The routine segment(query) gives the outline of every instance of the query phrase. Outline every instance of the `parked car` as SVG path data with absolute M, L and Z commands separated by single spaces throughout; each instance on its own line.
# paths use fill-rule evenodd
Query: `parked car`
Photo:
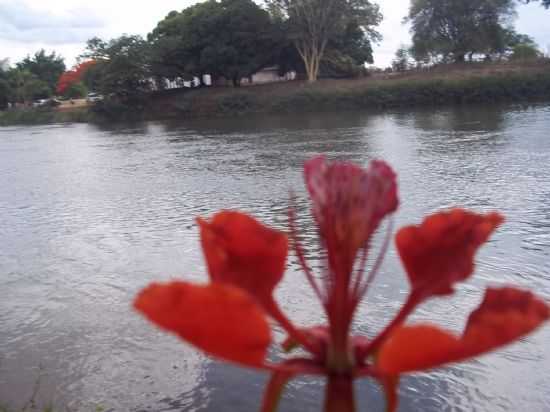
M 40 107 L 45 106 L 48 100 L 49 99 L 39 99 L 35 101 L 32 104 L 33 107 Z
M 88 94 L 86 100 L 91 103 L 103 100 L 103 96 L 101 94 L 92 92 Z
M 48 99 L 40 99 L 33 102 L 32 106 L 35 107 L 56 107 L 62 104 L 61 103 L 60 101 L 54 98 L 50 98 Z

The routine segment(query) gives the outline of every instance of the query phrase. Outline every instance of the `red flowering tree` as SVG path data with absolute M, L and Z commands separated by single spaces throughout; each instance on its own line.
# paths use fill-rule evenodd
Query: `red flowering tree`
M 352 335 L 351 329 L 356 309 L 378 273 L 389 237 L 371 268 L 367 270 L 370 240 L 376 230 L 398 207 L 396 176 L 386 163 L 374 160 L 366 170 L 349 163 L 327 163 L 322 156 L 305 163 L 305 178 L 321 243 L 325 252 L 325 269 L 321 276 L 314 276 L 298 239 L 293 210 L 290 210 L 289 239 L 307 280 L 322 303 L 327 320 L 326 326 L 297 327 L 285 316 L 272 294 L 284 274 L 289 242 L 286 234 L 266 227 L 248 215 L 237 212 L 222 211 L 209 220 L 198 219 L 202 244 L 211 283 L 201 285 L 180 281 L 150 285 L 137 296 L 134 305 L 143 314 L 163 329 L 173 332 L 186 341 L 221 359 L 270 372 L 272 377 L 266 389 L 262 411 L 274 411 L 286 381 L 300 374 L 327 376 L 325 412 L 355 412 L 353 380 L 365 377 L 375 378 L 386 390 L 388 411 L 397 409 L 397 385 L 401 374 L 424 370 L 481 355 L 510 343 L 535 330 L 550 317 L 549 305 L 530 292 L 510 287 L 488 288 L 480 306 L 471 313 L 463 333 L 458 335 L 428 323 L 409 325 L 406 320 L 418 305 L 434 297 L 452 295 L 457 284 L 470 278 L 474 270 L 474 259 L 477 251 L 504 220 L 499 213 L 479 214 L 460 209 L 440 212 L 428 217 L 419 225 L 402 228 L 396 235 L 396 245 L 410 283 L 410 292 L 404 304 L 393 320 L 375 337 Z M 268 317 L 286 329 L 289 338 L 282 345 L 286 352 L 300 346 L 306 353 L 275 365 L 265 357 L 272 342 Z
M 82 81 L 84 75 L 89 68 L 95 64 L 96 64 L 96 60 L 88 60 L 77 65 L 71 70 L 64 72 L 60 77 L 57 84 L 56 91 L 57 95 L 64 95 L 70 87 Z

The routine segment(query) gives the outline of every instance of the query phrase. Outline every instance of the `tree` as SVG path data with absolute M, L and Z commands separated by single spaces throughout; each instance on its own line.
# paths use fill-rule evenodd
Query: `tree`
M 395 54 L 395 58 L 392 62 L 392 66 L 393 70 L 399 72 L 406 71 L 409 67 L 409 50 L 406 46 L 402 45 L 398 49 Z
M 382 18 L 378 5 L 372 3 L 368 0 L 267 0 L 270 10 L 275 10 L 278 15 L 283 16 L 286 20 L 290 37 L 303 61 L 308 81 L 315 82 L 319 73 L 321 62 L 330 42 L 335 40 L 344 33 L 350 24 L 360 28 L 365 43 L 380 39 L 380 34 L 373 29 L 381 22 Z
M 12 93 L 11 88 L 9 82 L 7 73 L 0 66 L 0 110 L 3 110 L 7 108 L 10 101 L 10 97 Z
M 71 83 L 64 91 L 63 95 L 68 98 L 72 99 L 76 99 L 85 97 L 88 93 L 88 89 L 82 81 L 78 81 L 80 82 Z
M 318 77 L 335 78 L 345 78 L 358 76 L 364 72 L 365 68 L 364 63 L 373 63 L 373 52 L 371 42 L 366 39 L 362 30 L 355 22 L 350 22 L 346 30 L 336 36 L 328 43 L 324 54 L 320 62 Z M 280 51 L 274 62 L 278 65 L 280 75 L 283 75 L 289 71 L 295 71 L 301 75 L 306 75 L 304 62 L 297 50 L 291 39 L 286 36 L 284 25 L 280 27 L 283 35 L 279 36 L 281 44 Z
M 350 21 L 343 32 L 336 34 L 328 43 L 324 54 L 320 62 L 319 77 L 352 77 L 361 73 L 365 68 L 365 63 L 373 63 L 373 52 L 372 45 L 356 21 Z
M 231 80 L 235 86 L 239 86 L 242 78 L 249 76 L 273 61 L 274 49 L 277 45 L 274 39 L 274 28 L 269 14 L 250 0 L 208 0 L 185 9 L 180 13 L 174 11 L 161 21 L 148 37 L 153 46 L 153 69 L 157 75 L 169 77 L 193 77 L 208 73 L 216 77 L 222 76 Z
M 518 44 L 513 47 L 512 52 L 510 56 L 510 60 L 517 61 L 534 60 L 540 57 L 541 54 L 537 47 L 531 44 L 522 43 L 524 44 Z
M 50 90 L 50 95 L 56 87 L 59 77 L 66 69 L 63 57 L 58 55 L 54 52 L 47 54 L 43 49 L 35 53 L 33 57 L 28 56 L 23 60 L 15 65 L 19 70 L 26 70 L 33 74 L 39 80 L 45 83 Z
M 96 64 L 96 60 L 89 60 L 81 63 L 77 65 L 71 70 L 64 72 L 59 78 L 57 84 L 56 91 L 59 95 L 63 95 L 74 85 L 82 82 L 86 73 L 92 66 Z M 82 90 L 81 85 L 76 88 L 72 88 L 71 95 L 75 95 L 75 90 Z
M 114 98 L 128 105 L 135 105 L 139 103 L 144 93 L 149 92 L 152 88 L 150 65 L 150 48 L 147 42 L 140 36 L 130 36 L 124 35 L 107 42 L 98 38 L 88 40 L 86 50 L 82 57 L 96 61 L 85 72 L 93 72 L 97 86 L 97 90 L 105 96 Z
M 504 47 L 503 42 L 505 32 L 515 14 L 515 4 L 513 0 L 412 0 L 407 19 L 411 24 L 411 31 L 413 35 L 413 54 L 417 60 L 431 56 L 436 56 L 443 61 L 452 60 L 456 62 L 464 62 L 467 55 L 471 57 L 475 54 L 480 53 L 487 55 Z
M 7 72 L 7 80 L 10 92 L 9 101 L 13 102 L 26 103 L 36 99 L 41 99 L 51 97 L 52 91 L 47 83 L 39 78 L 28 70 L 15 67 Z

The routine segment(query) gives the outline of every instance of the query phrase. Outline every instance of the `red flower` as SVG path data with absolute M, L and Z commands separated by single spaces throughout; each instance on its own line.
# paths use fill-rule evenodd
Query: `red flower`
M 298 239 L 293 210 L 290 211 L 290 235 L 293 247 L 308 281 L 321 301 L 329 324 L 299 329 L 284 315 L 274 299 L 273 292 L 284 273 L 288 244 L 287 235 L 264 226 L 251 217 L 237 212 L 220 212 L 210 220 L 198 219 L 203 250 L 207 262 L 211 283 L 204 286 L 183 282 L 150 285 L 138 295 L 134 306 L 156 324 L 212 355 L 247 366 L 268 370 L 273 374 L 265 394 L 262 411 L 274 411 L 286 381 L 299 374 L 325 375 L 328 379 L 325 403 L 325 411 L 354 412 L 353 380 L 360 377 L 374 377 L 385 387 L 388 411 L 397 408 L 396 388 L 400 374 L 427 369 L 477 356 L 512 342 L 534 330 L 550 317 L 549 306 L 531 293 L 513 288 L 488 289 L 481 305 L 472 314 L 461 337 L 429 324 L 405 325 L 406 318 L 419 304 L 432 297 L 452 294 L 457 283 L 465 280 L 473 274 L 475 253 L 504 219 L 497 213 L 482 215 L 459 209 L 438 213 L 425 219 L 421 225 L 403 228 L 397 233 L 396 243 L 410 282 L 410 294 L 401 310 L 383 331 L 372 339 L 350 335 L 355 310 L 375 277 L 388 244 L 387 240 L 369 273 L 365 271 L 371 237 L 383 220 L 396 210 L 398 204 L 396 176 L 387 163 L 375 161 L 365 170 L 348 163 L 327 164 L 324 158 L 318 156 L 305 164 L 305 178 L 321 243 L 326 251 L 326 271 L 318 282 L 309 267 Z M 271 342 L 268 316 L 278 322 L 290 335 L 282 346 L 287 352 L 298 345 L 308 352 L 309 356 L 292 358 L 280 364 L 272 364 L 265 357 Z
M 84 74 L 89 68 L 97 63 L 95 60 L 90 60 L 83 62 L 76 66 L 71 70 L 62 73 L 58 81 L 56 88 L 56 93 L 61 95 L 65 93 L 68 88 L 75 83 L 77 83 L 82 80 Z

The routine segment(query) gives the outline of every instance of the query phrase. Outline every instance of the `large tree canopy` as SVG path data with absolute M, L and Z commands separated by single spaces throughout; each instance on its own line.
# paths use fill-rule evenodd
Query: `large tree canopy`
M 154 52 L 153 56 L 155 72 L 160 75 L 170 77 L 180 77 L 199 76 L 208 73 L 216 77 L 231 79 L 235 85 L 239 85 L 241 78 L 247 77 L 273 61 L 275 43 L 274 30 L 269 14 L 250 0 L 208 0 L 185 9 L 181 12 L 172 12 L 163 20 L 157 26 L 149 36 Z
M 90 39 L 87 43 L 87 48 L 82 57 L 94 60 L 94 64 L 87 68 L 86 73 L 89 77 L 93 77 L 96 85 L 92 87 L 102 93 L 107 97 L 114 97 L 124 102 L 131 103 L 139 99 L 141 95 L 151 89 L 151 75 L 149 63 L 150 48 L 146 41 L 139 36 L 130 36 L 125 35 L 107 42 L 98 38 Z
M 23 103 L 33 101 L 31 100 L 46 98 L 52 96 L 52 90 L 49 85 L 27 69 L 22 69 L 17 67 L 7 71 L 7 78 L 9 94 L 9 101 Z
M 52 92 L 55 90 L 59 77 L 66 69 L 63 57 L 58 55 L 54 52 L 47 54 L 43 49 L 35 53 L 33 57 L 28 56 L 16 65 L 18 69 L 32 73 L 40 81 L 45 82 Z
M 373 63 L 373 51 L 371 42 L 365 35 L 363 30 L 356 22 L 352 21 L 347 25 L 346 29 L 332 38 L 328 43 L 319 65 L 318 77 L 340 78 L 357 76 L 364 68 L 365 63 Z M 304 62 L 290 37 L 286 34 L 285 29 L 286 24 L 284 23 L 279 26 L 283 34 L 279 36 L 281 42 L 280 52 L 275 60 L 279 68 L 281 75 L 289 71 L 293 70 L 302 75 L 307 74 Z
M 279 15 L 286 20 L 290 37 L 303 61 L 307 75 L 309 81 L 315 81 L 318 76 L 322 60 L 330 43 L 338 43 L 338 39 L 346 36 L 346 31 L 351 29 L 360 34 L 360 40 L 363 44 L 360 49 L 364 51 L 370 49 L 370 42 L 381 38 L 375 27 L 383 20 L 378 5 L 372 3 L 368 0 L 267 0 L 268 5 L 273 14 Z M 365 55 L 367 61 L 372 60 L 372 56 Z
M 48 98 L 53 94 L 58 79 L 65 69 L 64 59 L 54 52 L 47 54 L 44 50 L 40 50 L 32 56 L 28 56 L 13 67 L 3 71 L 0 67 L 0 108 L 5 108 L 8 102 L 19 103 L 29 102 L 36 99 Z M 3 66 L 7 66 L 6 61 L 3 61 Z
M 60 95 L 66 94 L 68 90 L 73 89 L 78 83 L 82 83 L 84 79 L 86 72 L 97 62 L 94 60 L 88 60 L 78 64 L 71 70 L 65 72 L 59 77 L 56 89 L 56 93 Z
M 411 22 L 411 31 L 413 35 L 413 53 L 417 59 L 421 56 L 436 56 L 444 60 L 452 59 L 457 62 L 464 61 L 466 55 L 480 53 L 488 55 L 503 48 L 508 29 L 512 19 L 515 15 L 515 2 L 511 0 L 412 0 L 407 20 Z

